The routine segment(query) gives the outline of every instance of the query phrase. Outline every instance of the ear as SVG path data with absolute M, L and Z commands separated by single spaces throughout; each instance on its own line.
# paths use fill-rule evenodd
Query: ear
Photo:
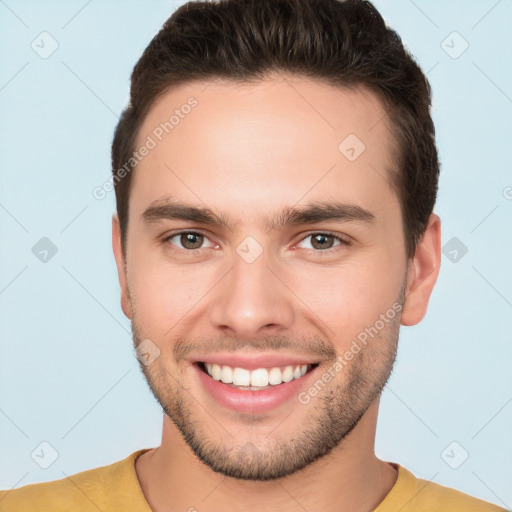
M 131 320 L 132 316 L 132 311 L 129 297 L 129 293 L 127 281 L 127 275 L 126 262 L 122 247 L 120 222 L 119 221 L 117 213 L 115 213 L 112 218 L 112 243 L 114 255 L 116 263 L 121 292 L 121 306 L 125 316 Z
M 425 316 L 430 296 L 438 277 L 441 259 L 441 223 L 440 219 L 436 214 L 432 213 L 430 217 L 425 231 L 417 247 L 414 257 L 409 262 L 406 296 L 402 312 L 401 323 L 405 326 L 417 325 Z

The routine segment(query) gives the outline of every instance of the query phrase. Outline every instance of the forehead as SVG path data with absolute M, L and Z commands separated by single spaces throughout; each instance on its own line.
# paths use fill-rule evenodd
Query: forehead
M 163 197 L 177 197 L 195 204 L 210 202 L 209 206 L 222 211 L 232 207 L 247 213 L 267 210 L 277 203 L 293 205 L 301 201 L 350 199 L 356 197 L 368 206 L 376 201 L 398 204 L 389 182 L 393 163 L 394 140 L 388 129 L 388 119 L 383 105 L 375 94 L 364 88 L 336 87 L 313 79 L 287 75 L 281 75 L 251 84 L 217 79 L 210 82 L 187 82 L 169 90 L 154 102 L 137 135 L 136 149 L 151 141 L 152 148 L 136 167 L 132 179 L 132 192 L 136 208 L 143 209 L 150 202 Z
M 249 121 L 254 125 L 259 121 L 267 122 L 266 130 L 270 129 L 268 121 L 287 127 L 287 133 L 293 134 L 294 121 L 301 119 L 310 122 L 309 127 L 304 125 L 296 126 L 297 130 L 311 134 L 315 130 L 320 137 L 331 131 L 341 135 L 344 131 L 351 130 L 365 140 L 370 138 L 368 132 L 376 131 L 376 135 L 389 137 L 386 109 L 375 93 L 365 86 L 335 86 L 316 79 L 283 73 L 276 73 L 263 80 L 254 81 L 250 83 L 218 78 L 210 81 L 192 81 L 183 83 L 169 89 L 154 101 L 137 135 L 137 143 L 142 142 L 145 135 L 157 131 L 161 123 L 170 122 L 172 134 L 187 132 L 186 125 L 194 122 L 182 123 L 188 117 L 201 118 L 201 122 L 212 121 L 211 117 L 216 117 L 219 123 L 227 119 L 233 128 L 239 128 Z M 188 107 L 193 102 L 196 106 Z

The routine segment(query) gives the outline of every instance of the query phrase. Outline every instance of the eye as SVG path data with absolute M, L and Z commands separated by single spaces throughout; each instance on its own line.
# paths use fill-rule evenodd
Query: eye
M 336 235 L 329 233 L 317 232 L 319 233 L 311 233 L 302 239 L 301 243 L 309 239 L 312 239 L 311 246 L 319 252 L 326 251 L 334 250 L 338 250 L 334 248 L 344 245 L 349 245 L 348 241 Z M 332 242 L 337 241 L 340 242 L 333 246 Z
M 177 250 L 192 252 L 205 248 L 202 244 L 206 241 L 210 242 L 209 247 L 215 248 L 219 246 L 210 241 L 205 235 L 199 232 L 191 231 L 179 231 L 171 234 L 164 239 L 165 244 L 168 242 L 172 245 L 178 248 Z M 311 233 L 302 239 L 300 243 L 304 243 L 307 239 L 313 239 L 309 247 L 301 247 L 307 249 L 311 248 L 317 252 L 329 252 L 336 251 L 338 247 L 351 244 L 350 242 L 335 234 L 324 232 L 318 232 L 316 233 Z M 172 241 L 176 239 L 177 243 Z M 339 243 L 333 244 L 337 241 Z
M 165 238 L 163 242 L 169 242 L 173 245 L 177 245 L 171 241 L 176 238 L 181 246 L 179 249 L 190 251 L 201 249 L 204 241 L 209 239 L 206 236 L 198 232 L 190 231 L 183 231 L 174 233 Z M 212 242 L 210 247 L 217 247 Z

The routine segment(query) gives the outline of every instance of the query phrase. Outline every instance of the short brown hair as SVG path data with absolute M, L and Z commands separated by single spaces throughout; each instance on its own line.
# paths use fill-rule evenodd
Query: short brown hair
M 219 0 L 189 2 L 178 8 L 152 40 L 135 66 L 131 78 L 130 100 L 116 128 L 112 146 L 112 163 L 117 207 L 124 250 L 126 241 L 131 172 L 123 173 L 123 179 L 119 179 L 118 170 L 126 166 L 134 152 L 137 134 L 154 101 L 171 87 L 189 81 L 225 78 L 244 83 L 264 79 L 274 71 L 283 71 L 324 81 L 337 86 L 365 86 L 380 98 L 387 112 L 387 119 L 396 146 L 395 157 L 396 172 L 391 173 L 390 181 L 400 200 L 407 258 L 413 257 L 417 244 L 425 230 L 436 201 L 439 172 L 434 125 L 430 115 L 431 89 L 427 79 L 413 58 L 404 48 L 399 36 L 386 25 L 381 15 L 368 0 Z

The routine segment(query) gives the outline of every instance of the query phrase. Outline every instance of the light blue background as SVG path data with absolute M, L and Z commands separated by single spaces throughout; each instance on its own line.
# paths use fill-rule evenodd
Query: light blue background
M 0 489 L 51 480 L 122 459 L 137 449 L 159 445 L 162 415 L 141 374 L 132 351 L 129 323 L 120 310 L 118 282 L 110 242 L 110 219 L 115 207 L 113 192 L 100 202 L 92 196 L 93 188 L 108 179 L 110 172 L 110 146 L 117 117 L 127 102 L 130 71 L 148 43 L 180 1 L 16 1 L 0 2 L 1 72 L 0 78 L 1 136 L 0 220 L 2 247 L 0 254 Z M 512 508 L 512 480 L 512 344 L 511 199 L 512 138 L 511 1 L 378 0 L 374 2 L 428 74 L 434 93 L 433 111 L 442 166 L 437 212 L 443 220 L 443 243 L 456 236 L 468 247 L 468 253 L 454 264 L 445 255 L 426 319 L 419 326 L 402 329 L 397 364 L 382 398 L 376 445 L 379 458 L 399 462 L 418 476 Z M 59 42 L 58 50 L 45 61 L 31 49 L 31 42 L 45 30 Z M 454 440 L 470 453 L 467 461 L 456 470 L 449 467 L 439 454 Z M 55 463 L 43 471 L 29 455 L 44 440 L 60 453 Z M 455 30 L 470 44 L 467 51 L 453 60 L 440 45 Z M 59 248 L 57 254 L 45 265 L 30 250 L 45 235 Z

